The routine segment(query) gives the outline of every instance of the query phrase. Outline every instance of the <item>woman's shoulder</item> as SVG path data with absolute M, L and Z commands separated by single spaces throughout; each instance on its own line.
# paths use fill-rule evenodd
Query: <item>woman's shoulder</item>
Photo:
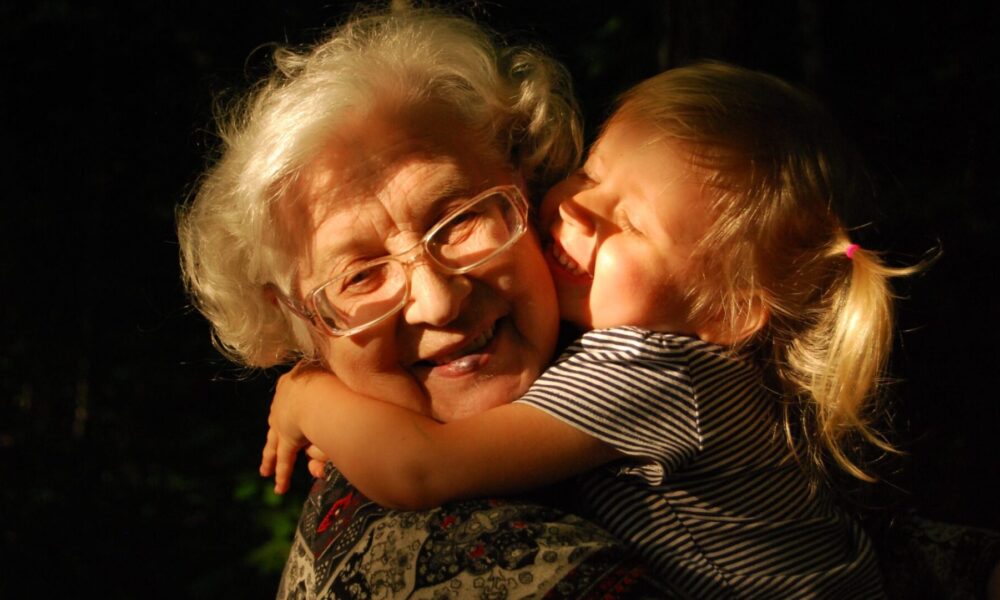
M 398 511 L 382 508 L 364 497 L 331 466 L 325 477 L 314 484 L 296 532 L 295 543 L 282 579 L 279 598 L 435 597 L 437 593 L 477 593 L 485 569 L 518 586 L 516 597 L 541 597 L 554 590 L 572 592 L 558 597 L 574 597 L 598 586 L 623 591 L 616 598 L 636 598 L 651 585 L 644 566 L 622 544 L 602 528 L 574 514 L 546 504 L 518 499 L 481 499 L 450 503 L 428 511 Z

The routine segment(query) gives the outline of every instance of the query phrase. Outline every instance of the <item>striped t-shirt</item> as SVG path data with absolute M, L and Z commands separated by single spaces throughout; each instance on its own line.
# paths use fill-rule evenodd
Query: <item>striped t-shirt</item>
M 880 598 L 884 596 L 873 550 L 861 528 L 821 490 L 810 495 L 807 478 L 792 459 L 777 426 L 777 396 L 765 388 L 760 371 L 749 362 L 727 354 L 723 348 L 689 337 L 625 327 L 587 332 L 520 399 L 609 444 L 635 460 L 617 462 L 580 478 L 583 495 L 599 522 L 636 549 L 665 580 L 693 598 Z

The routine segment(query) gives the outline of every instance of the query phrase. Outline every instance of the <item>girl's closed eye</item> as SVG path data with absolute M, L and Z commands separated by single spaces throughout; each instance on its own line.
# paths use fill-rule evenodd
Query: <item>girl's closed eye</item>
M 571 177 L 578 189 L 586 189 L 594 184 L 594 182 L 590 176 L 584 171 L 581 169 L 574 172 Z
M 639 235 L 645 235 L 643 231 L 638 227 L 625 209 L 620 206 L 614 210 L 613 221 L 624 233 Z

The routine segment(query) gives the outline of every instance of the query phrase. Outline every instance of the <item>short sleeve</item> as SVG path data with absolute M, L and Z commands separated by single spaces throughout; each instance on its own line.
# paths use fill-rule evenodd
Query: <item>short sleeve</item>
M 676 472 L 692 462 L 702 449 L 699 408 L 688 366 L 691 342 L 702 343 L 694 338 L 669 336 L 632 328 L 617 328 L 588 332 L 568 349 L 555 365 L 546 371 L 519 401 L 538 408 L 637 459 L 635 465 L 625 467 L 625 471 L 643 478 L 651 485 L 660 485 L 665 475 Z

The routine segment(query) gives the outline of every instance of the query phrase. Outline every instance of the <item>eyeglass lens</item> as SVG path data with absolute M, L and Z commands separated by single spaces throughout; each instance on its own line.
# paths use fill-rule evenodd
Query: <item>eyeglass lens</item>
M 462 210 L 447 217 L 431 229 L 423 244 L 429 257 L 446 272 L 465 272 L 486 262 L 505 250 L 524 230 L 523 218 L 513 200 L 499 191 L 483 196 Z M 335 332 L 358 328 L 377 321 L 401 308 L 406 299 L 408 276 L 403 262 L 399 258 L 387 257 L 367 264 L 361 268 L 337 275 L 321 288 L 315 296 L 316 308 L 327 327 Z

